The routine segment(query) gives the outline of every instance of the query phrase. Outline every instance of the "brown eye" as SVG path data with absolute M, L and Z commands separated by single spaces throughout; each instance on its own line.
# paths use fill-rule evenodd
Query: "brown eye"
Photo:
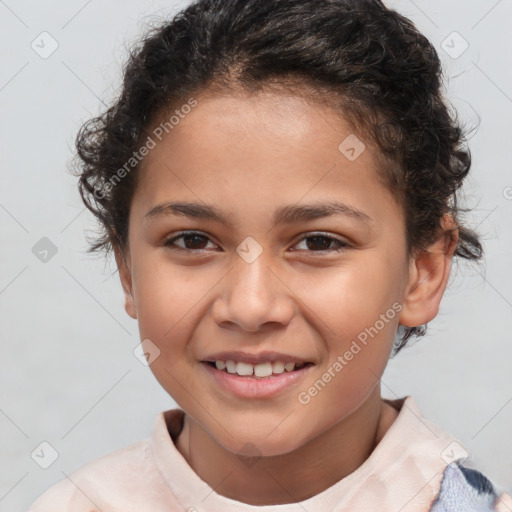
M 194 232 L 184 232 L 166 241 L 164 245 L 178 250 L 196 251 L 206 250 L 209 239 L 206 235 Z M 182 239 L 183 247 L 175 242 Z
M 315 234 L 303 238 L 299 244 L 305 242 L 305 250 L 309 252 L 336 251 L 340 251 L 345 248 L 349 247 L 349 244 L 343 241 L 333 237 L 320 234 Z

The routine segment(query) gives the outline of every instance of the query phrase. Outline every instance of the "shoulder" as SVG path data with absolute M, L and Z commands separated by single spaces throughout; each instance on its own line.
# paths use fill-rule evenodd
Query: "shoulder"
M 499 492 L 487 477 L 477 470 L 465 466 L 459 460 L 447 465 L 444 471 L 439 492 L 428 512 L 456 512 L 462 510 L 478 512 L 499 512 L 512 510 L 512 498 L 509 494 Z
M 151 478 L 157 476 L 157 470 L 154 464 L 151 443 L 150 439 L 144 439 L 88 463 L 55 484 L 43 493 L 31 506 L 28 512 L 93 512 L 100 511 L 105 512 L 110 509 L 108 505 L 115 496 L 116 504 L 122 504 L 123 496 L 129 495 L 140 482 L 140 474 L 144 473 L 146 485 Z
M 393 475 L 393 482 L 398 482 L 396 493 L 397 497 L 402 489 L 408 487 L 422 489 L 414 495 L 414 501 L 418 503 L 422 510 L 433 512 L 512 512 L 512 498 L 509 493 L 503 492 L 478 470 L 471 467 L 471 462 L 461 455 L 467 455 L 467 451 L 459 440 L 424 417 L 411 395 L 400 399 L 386 401 L 398 410 L 399 414 L 385 433 L 380 451 L 378 444 L 375 453 L 381 462 L 380 467 L 385 471 L 387 483 Z

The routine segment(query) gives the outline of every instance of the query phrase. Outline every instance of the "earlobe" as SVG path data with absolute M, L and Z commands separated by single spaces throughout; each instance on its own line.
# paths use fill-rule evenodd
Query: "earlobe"
M 409 327 L 414 327 L 426 324 L 437 316 L 440 303 L 446 287 L 450 273 L 452 259 L 458 242 L 458 230 L 451 216 L 446 214 L 443 218 L 440 234 L 436 241 L 425 250 L 421 251 L 411 260 L 409 270 L 409 279 L 405 293 L 403 308 L 399 320 L 402 325 Z
M 114 250 L 116 263 L 119 271 L 120 279 L 124 294 L 125 302 L 125 309 L 128 315 L 136 320 L 137 316 L 135 302 L 133 296 L 133 288 L 131 272 L 131 267 L 129 255 L 125 255 L 117 246 Z

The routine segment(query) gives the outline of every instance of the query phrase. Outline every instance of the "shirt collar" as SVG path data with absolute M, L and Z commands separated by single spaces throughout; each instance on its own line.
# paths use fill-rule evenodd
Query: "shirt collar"
M 166 483 L 186 510 L 197 512 L 285 512 L 296 510 L 300 512 L 322 510 L 328 511 L 341 510 L 344 504 L 354 505 L 352 499 L 363 484 L 366 492 L 388 495 L 393 493 L 389 486 L 400 486 L 401 482 L 391 481 L 385 477 L 388 467 L 399 458 L 405 461 L 420 457 L 424 466 L 435 475 L 440 471 L 438 479 L 447 463 L 441 458 L 441 452 L 454 438 L 423 417 L 411 395 L 393 400 L 384 400 L 400 412 L 398 416 L 365 462 L 353 472 L 320 493 L 299 503 L 261 506 L 251 505 L 225 497 L 217 493 L 197 475 L 175 446 L 175 441 L 182 429 L 184 414 L 182 409 L 171 409 L 160 413 L 156 418 L 152 438 L 152 445 L 156 464 Z M 425 487 L 425 480 L 417 484 Z

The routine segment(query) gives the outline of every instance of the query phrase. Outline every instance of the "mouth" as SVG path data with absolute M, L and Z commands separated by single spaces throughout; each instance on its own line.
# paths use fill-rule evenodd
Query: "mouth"
M 218 360 L 214 361 L 201 361 L 217 371 L 242 377 L 247 377 L 255 379 L 263 379 L 272 378 L 284 374 L 296 372 L 306 367 L 312 366 L 313 362 L 298 362 L 268 361 L 263 363 L 255 364 L 248 363 L 241 361 L 225 360 Z
M 218 360 L 212 361 L 201 361 L 200 365 L 204 370 L 205 377 L 207 381 L 207 389 L 218 390 L 230 397 L 234 395 L 242 399 L 268 399 L 297 388 L 315 364 L 311 362 L 300 362 L 268 361 L 256 364 L 252 364 L 239 361 Z

